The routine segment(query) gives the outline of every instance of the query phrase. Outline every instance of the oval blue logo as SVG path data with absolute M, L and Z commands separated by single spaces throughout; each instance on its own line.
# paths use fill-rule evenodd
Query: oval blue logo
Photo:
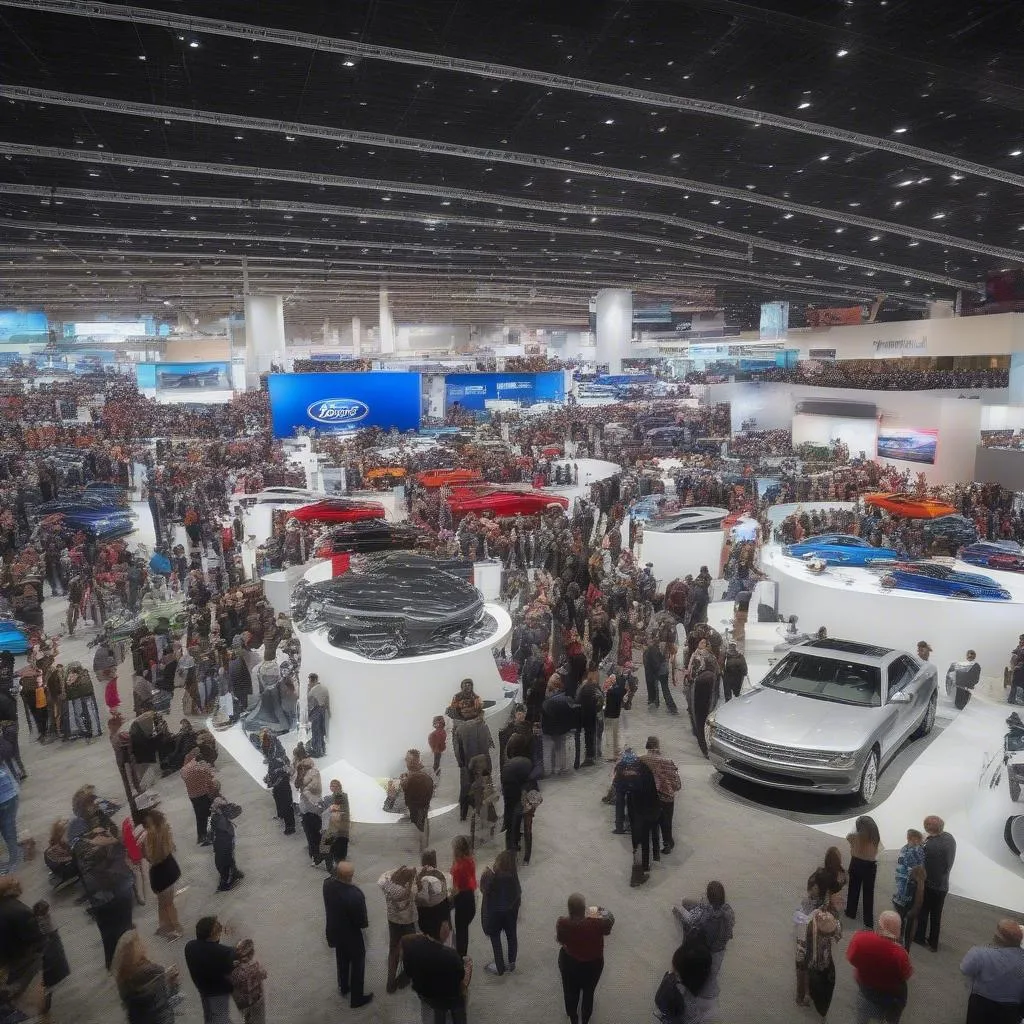
M 349 398 L 318 399 L 307 407 L 307 416 L 316 422 L 334 426 L 354 424 L 364 419 L 369 413 L 369 407 L 362 401 Z

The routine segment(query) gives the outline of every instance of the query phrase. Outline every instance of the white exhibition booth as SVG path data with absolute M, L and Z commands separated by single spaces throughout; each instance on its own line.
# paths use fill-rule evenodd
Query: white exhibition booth
M 717 577 L 726 533 L 722 530 L 687 532 L 664 532 L 653 530 L 644 524 L 643 542 L 640 551 L 641 563 L 651 562 L 659 590 L 674 579 L 691 575 L 696 576 L 702 566 L 707 566 L 713 577 Z

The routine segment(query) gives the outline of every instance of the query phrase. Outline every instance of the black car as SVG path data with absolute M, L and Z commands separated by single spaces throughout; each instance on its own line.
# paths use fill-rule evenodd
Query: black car
M 369 573 L 349 572 L 330 580 L 317 583 L 300 582 L 292 593 L 292 616 L 297 628 L 304 632 L 327 625 L 331 643 L 373 659 L 390 659 L 399 656 L 433 653 L 437 649 L 446 649 L 453 638 L 466 637 L 484 615 L 484 601 L 479 591 L 463 579 L 436 569 L 433 565 L 399 561 L 379 571 Z
M 472 560 L 421 552 L 407 551 L 396 551 L 357 556 L 352 560 L 351 571 L 373 574 L 388 573 L 413 573 L 438 571 L 448 573 L 469 583 L 474 581 L 474 569 Z
M 960 515 L 947 515 L 923 522 L 923 532 L 927 540 L 937 537 L 945 538 L 954 549 L 964 545 L 974 544 L 978 539 L 978 533 L 975 523 L 970 519 Z
M 416 527 L 403 524 L 394 524 L 378 518 L 334 524 L 318 538 L 315 545 L 315 555 L 322 558 L 341 553 L 370 553 L 413 549 L 426 538 L 424 533 Z

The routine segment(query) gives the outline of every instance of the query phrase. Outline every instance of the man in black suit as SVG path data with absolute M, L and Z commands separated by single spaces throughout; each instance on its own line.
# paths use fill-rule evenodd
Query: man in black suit
M 353 883 L 354 867 L 350 862 L 342 861 L 337 864 L 334 875 L 324 880 L 323 890 L 326 918 L 326 937 L 328 945 L 335 950 L 339 993 L 343 996 L 350 996 L 350 1007 L 357 1008 L 372 1002 L 373 993 L 364 994 L 365 948 L 362 929 L 369 927 L 364 893 Z

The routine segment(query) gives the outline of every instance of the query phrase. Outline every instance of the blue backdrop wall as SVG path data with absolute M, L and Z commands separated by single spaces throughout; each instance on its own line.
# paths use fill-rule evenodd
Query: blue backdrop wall
M 420 373 L 375 371 L 362 373 L 273 374 L 268 378 L 273 430 L 275 437 L 290 437 L 297 427 L 314 428 L 321 432 L 332 432 L 370 426 L 403 431 L 419 428 L 422 406 Z
M 538 402 L 564 402 L 564 375 L 560 372 L 540 373 L 492 373 L 447 374 L 445 378 L 445 403 L 447 408 L 457 402 L 465 408 L 483 410 L 487 400 L 512 400 L 527 404 Z

